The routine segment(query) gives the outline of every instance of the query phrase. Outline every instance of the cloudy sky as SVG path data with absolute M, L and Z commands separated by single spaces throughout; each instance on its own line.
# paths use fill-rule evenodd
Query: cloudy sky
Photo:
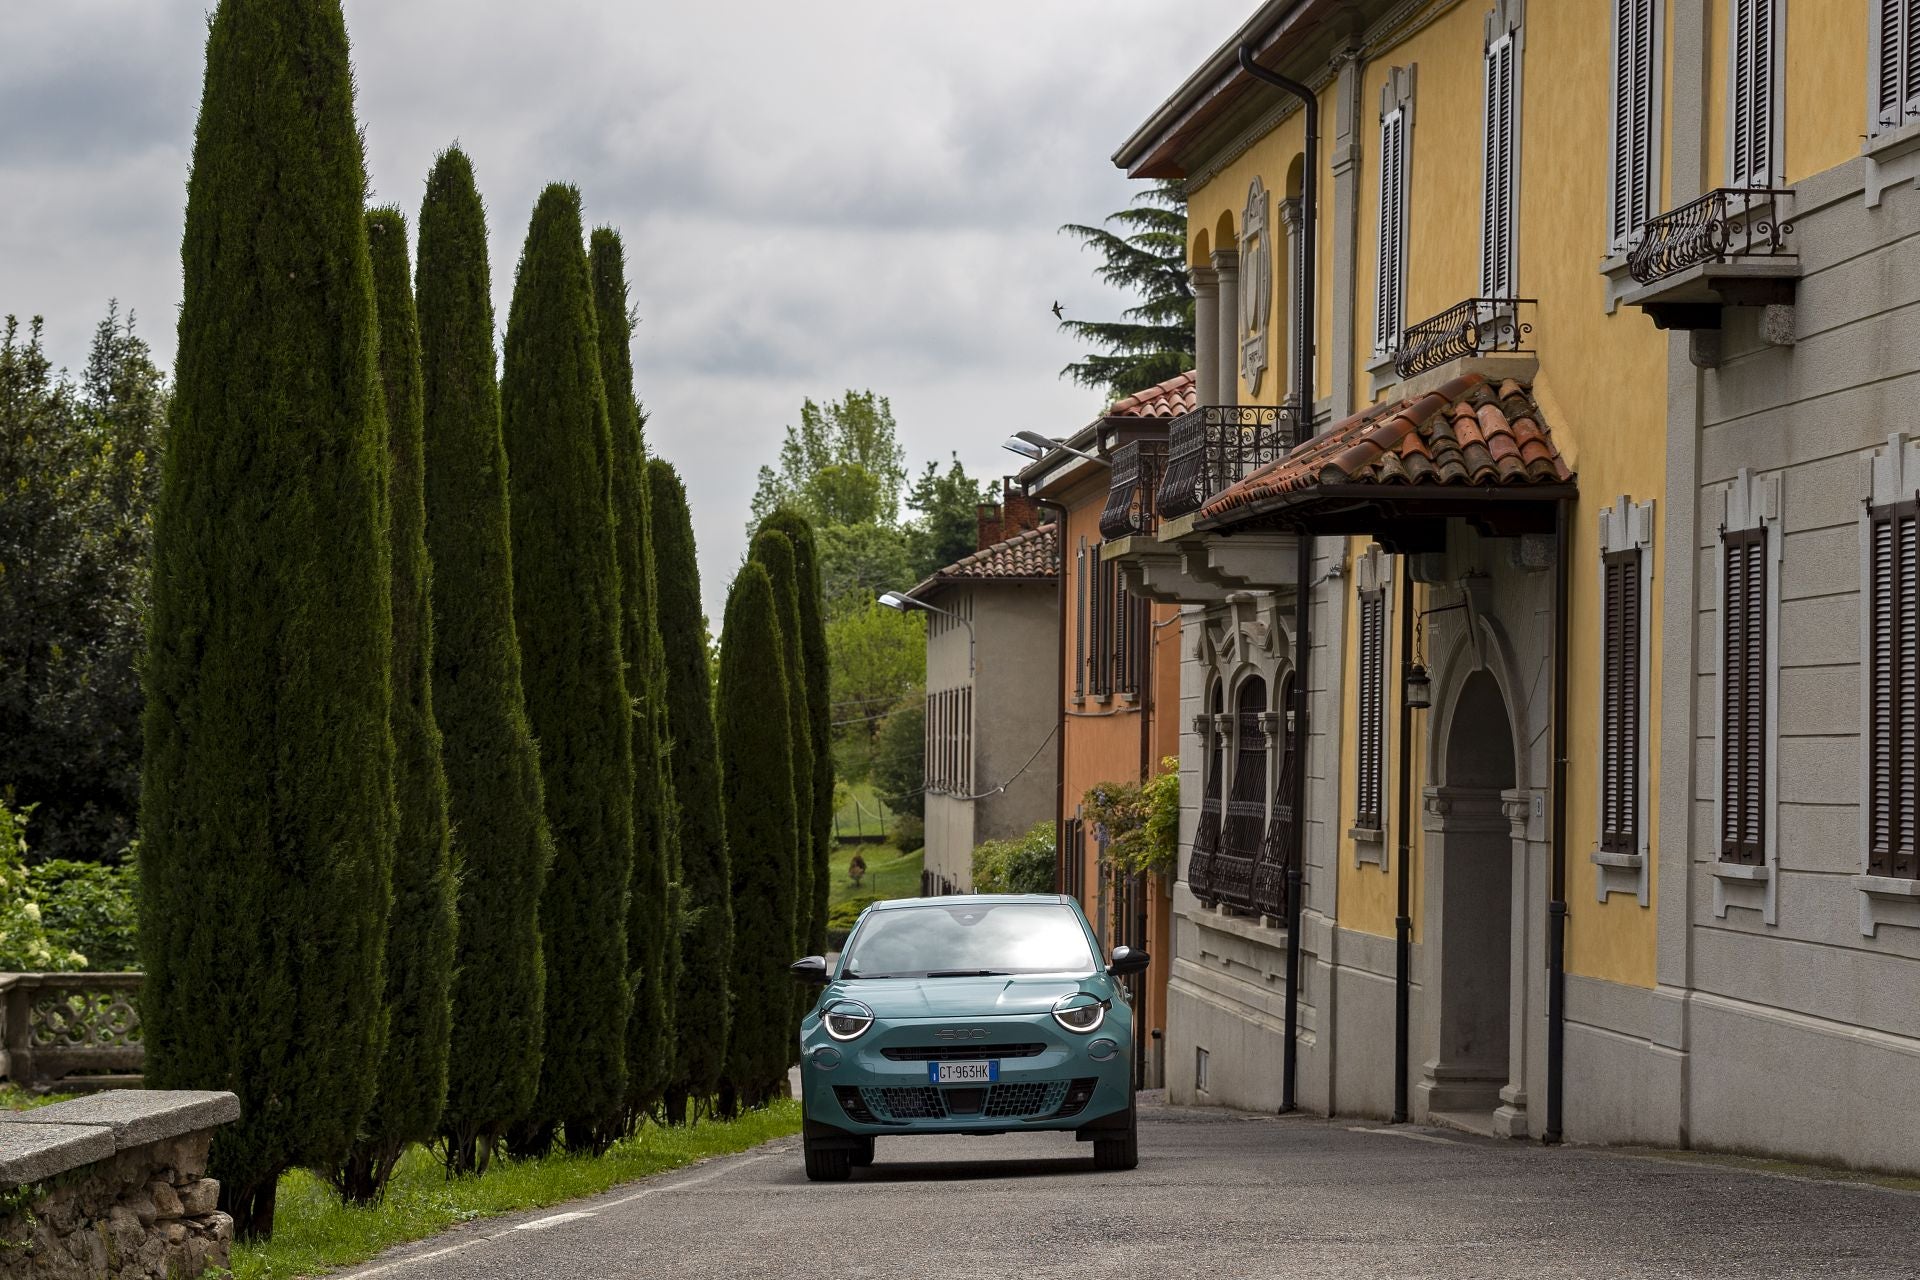
M 591 220 L 623 229 L 642 322 L 635 341 L 638 385 L 651 413 L 650 445 L 686 475 L 700 539 L 704 592 L 714 619 L 740 553 L 755 467 L 771 458 L 802 400 L 867 386 L 891 397 L 913 468 L 956 451 L 971 471 L 996 478 L 1015 460 L 998 445 L 1013 428 L 1070 431 L 1098 411 L 1097 397 L 1055 377 L 1080 351 L 1053 328 L 1052 301 L 1083 318 L 1108 318 L 1123 302 L 1091 278 L 1093 258 L 1055 230 L 1064 221 L 1093 221 L 1130 200 L 1130 182 L 1107 159 L 1117 145 L 1253 7 L 1252 0 L 631 0 L 346 0 L 375 197 L 414 213 L 434 153 L 456 138 L 473 156 L 489 207 L 497 311 L 503 321 L 526 218 L 540 186 L 558 178 L 580 185 Z M 0 312 L 44 315 L 55 360 L 76 366 L 109 297 L 136 312 L 163 365 L 170 368 L 180 287 L 178 245 L 209 0 L 62 0 L 6 5 L 0 79 Z

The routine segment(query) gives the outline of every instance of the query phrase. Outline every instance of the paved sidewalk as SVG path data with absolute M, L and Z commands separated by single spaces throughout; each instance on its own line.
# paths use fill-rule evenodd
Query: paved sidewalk
M 1703 1163 L 1488 1140 L 1436 1130 L 1150 1106 L 1142 1108 L 1141 1167 L 1127 1174 L 1095 1174 L 1085 1147 L 1060 1134 L 881 1140 L 877 1165 L 841 1185 L 806 1183 L 795 1138 L 551 1211 L 476 1224 L 344 1274 L 366 1280 L 500 1280 L 529 1277 L 617 1280 L 633 1277 L 929 1277 L 938 1280 L 1156 1277 L 1370 1277 L 1547 1278 L 1872 1276 L 1920 1278 L 1920 1194 L 1866 1185 L 1770 1175 Z

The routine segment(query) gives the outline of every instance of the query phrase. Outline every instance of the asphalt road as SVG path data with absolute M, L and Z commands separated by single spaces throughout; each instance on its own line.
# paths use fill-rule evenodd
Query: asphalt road
M 499 1280 L 535 1277 L 612 1280 L 634 1277 L 928 1277 L 934 1280 L 1064 1277 L 1428 1277 L 1519 1278 L 1920 1276 L 1920 1193 L 1650 1157 L 1492 1141 L 1443 1131 L 1143 1106 L 1140 1167 L 1131 1173 L 1095 1174 L 1087 1148 L 1065 1135 L 882 1139 L 876 1165 L 843 1184 L 808 1184 L 796 1137 L 561 1208 L 475 1224 L 345 1274 L 367 1280 Z

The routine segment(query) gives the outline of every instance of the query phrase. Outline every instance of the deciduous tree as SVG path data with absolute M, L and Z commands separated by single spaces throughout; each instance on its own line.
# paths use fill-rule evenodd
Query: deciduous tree
M 240 1096 L 241 1119 L 223 1130 L 211 1157 L 224 1205 L 245 1237 L 271 1234 L 278 1175 L 290 1165 L 329 1166 L 344 1157 L 373 1098 L 383 1026 L 382 965 L 394 837 L 393 745 L 390 732 L 391 582 L 387 537 L 387 434 L 377 373 L 375 305 L 362 203 L 367 181 L 355 118 L 346 26 L 338 0 L 222 0 L 209 25 L 205 78 L 187 197 L 175 393 L 155 529 L 154 586 L 147 655 L 141 865 L 146 1081 L 157 1088 L 230 1088 Z
M 546 1042 L 535 1112 L 512 1138 L 517 1153 L 546 1151 L 559 1125 L 570 1150 L 600 1152 L 619 1133 L 626 1096 L 626 1035 L 631 1006 L 626 918 L 633 851 L 631 712 L 623 670 L 609 465 L 612 449 L 579 194 L 572 186 L 552 184 L 538 197 L 519 264 L 506 334 L 501 394 L 509 466 L 515 617 L 522 652 L 528 717 L 540 746 L 546 810 L 556 855 L 542 897 L 541 923 L 546 961 Z

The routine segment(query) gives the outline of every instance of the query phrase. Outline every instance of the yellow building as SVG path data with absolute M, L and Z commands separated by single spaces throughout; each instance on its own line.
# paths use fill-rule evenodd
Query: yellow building
M 1920 147 L 1920 7 L 1831 0 L 1332 0 L 1271 0 L 1139 127 L 1114 157 L 1132 176 L 1187 183 L 1201 406 L 1172 428 L 1152 532 L 1107 545 L 1133 589 L 1183 608 L 1183 846 L 1167 1013 L 1168 1084 L 1175 1100 L 1431 1120 L 1502 1135 L 1761 1149 L 1901 1169 L 1920 1166 L 1920 1120 L 1894 1089 L 1920 1057 L 1920 865 L 1915 865 L 1914 516 L 1920 448 L 1898 436 L 1886 384 L 1920 376 L 1913 202 Z M 1793 410 L 1813 399 L 1847 415 L 1815 432 Z M 1854 1087 L 1836 1089 L 1820 1064 L 1844 1063 Z M 1826 628 L 1800 602 L 1835 598 Z

